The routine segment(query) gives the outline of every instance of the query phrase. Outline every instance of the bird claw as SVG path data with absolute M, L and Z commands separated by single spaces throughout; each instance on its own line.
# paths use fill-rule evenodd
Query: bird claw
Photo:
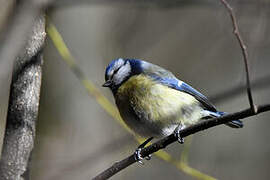
M 137 148 L 134 153 L 135 162 L 136 161 L 140 163 L 140 164 L 144 165 L 144 163 L 142 161 L 143 159 L 141 155 L 141 148 Z
M 178 125 L 174 132 L 174 136 L 176 137 L 178 142 L 181 144 L 185 143 L 184 142 L 184 138 L 182 138 L 180 133 L 183 128 L 184 130 L 185 126 L 181 125 Z
M 184 138 L 180 137 L 180 133 L 178 136 L 178 142 L 181 144 L 185 143 L 184 142 Z
M 150 153 L 149 155 L 144 158 L 147 160 L 151 160 L 152 156 Z
M 144 159 L 141 154 L 142 147 L 143 148 L 144 148 L 146 144 L 150 142 L 153 138 L 152 136 L 151 138 L 149 138 L 144 142 L 140 145 L 138 147 L 135 151 L 134 153 L 134 157 L 136 161 L 143 165 L 144 163 L 141 161 Z M 146 161 L 147 160 L 150 160 L 151 159 L 151 155 L 149 155 L 145 156 Z

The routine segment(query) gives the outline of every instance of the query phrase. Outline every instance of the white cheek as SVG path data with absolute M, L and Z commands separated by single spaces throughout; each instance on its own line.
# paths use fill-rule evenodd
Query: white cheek
M 120 68 L 118 72 L 114 75 L 113 80 L 116 85 L 121 84 L 126 78 L 127 77 L 128 77 L 131 72 L 131 68 L 129 63 L 126 64 L 126 65 Z

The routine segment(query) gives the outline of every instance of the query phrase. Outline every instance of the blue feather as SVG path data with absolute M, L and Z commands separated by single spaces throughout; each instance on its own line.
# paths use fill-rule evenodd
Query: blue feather
M 206 110 L 204 110 L 205 112 L 208 116 L 204 117 L 207 119 L 209 117 L 219 117 L 223 116 L 227 114 L 226 112 L 222 112 L 218 111 L 214 112 Z M 225 124 L 228 126 L 234 128 L 242 128 L 243 126 L 243 122 L 239 120 L 233 120 Z
M 233 120 L 227 123 L 226 124 L 226 125 L 231 127 L 234 128 L 242 128 L 243 126 L 243 122 L 239 120 Z M 220 115 L 215 117 L 217 117 L 222 116 L 228 114 L 225 112 L 221 112 L 217 111 L 216 114 Z
M 130 64 L 132 68 L 132 75 L 134 75 L 139 74 L 143 72 L 142 63 L 143 61 L 135 59 L 127 59 L 125 60 L 129 61 Z
M 172 88 L 189 94 L 193 96 L 208 110 L 215 112 L 217 111 L 215 107 L 211 103 L 205 96 L 195 89 L 193 88 L 189 85 L 181 81 L 176 78 L 163 78 L 159 76 L 153 75 L 151 75 L 152 78 L 160 83 Z
M 107 82 L 108 78 L 108 74 L 109 72 L 113 67 L 118 60 L 119 59 L 115 59 L 114 61 L 113 59 L 107 67 L 105 71 L 105 79 Z
M 123 60 L 124 61 L 124 65 L 128 62 L 130 63 L 131 67 L 132 67 L 131 72 L 129 76 L 131 77 L 131 76 L 139 74 L 143 72 L 142 63 L 145 62 L 140 60 L 134 59 L 129 59 L 117 58 L 119 59 L 112 60 L 110 64 L 107 67 L 105 71 L 105 79 L 107 82 L 108 78 L 109 70 L 110 72 L 112 68 L 113 69 L 115 65 L 119 60 Z

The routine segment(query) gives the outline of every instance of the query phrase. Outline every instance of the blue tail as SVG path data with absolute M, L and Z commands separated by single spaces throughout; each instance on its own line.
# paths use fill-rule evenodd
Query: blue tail
M 232 128 L 242 128 L 244 126 L 242 121 L 238 120 L 233 120 L 225 124 L 228 126 Z M 220 116 L 222 116 L 228 113 L 222 112 L 214 112 Z

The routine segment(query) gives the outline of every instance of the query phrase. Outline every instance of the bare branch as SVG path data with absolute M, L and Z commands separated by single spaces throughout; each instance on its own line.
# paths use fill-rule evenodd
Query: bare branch
M 253 110 L 249 108 L 241 111 L 225 115 L 221 117 L 215 118 L 200 122 L 184 129 L 180 132 L 181 137 L 185 137 L 190 135 L 207 129 L 219 125 L 226 123 L 232 120 L 238 119 L 242 119 L 256 115 L 256 114 L 254 114 Z M 102 180 L 107 179 L 122 170 L 136 162 L 134 154 L 133 154 L 128 157 L 120 161 L 113 164 L 112 166 L 93 178 L 93 180 Z M 145 157 L 159 150 L 164 148 L 177 140 L 173 133 L 172 135 L 166 137 L 149 146 L 142 149 L 141 153 L 142 157 Z M 257 107 L 257 114 L 264 112 L 269 111 L 270 111 L 270 104 L 266 104 Z
M 250 107 L 253 111 L 255 114 L 257 111 L 257 109 L 255 105 L 254 104 L 252 96 L 251 88 L 250 83 L 249 70 L 248 61 L 248 57 L 247 48 L 240 34 L 237 22 L 235 15 L 233 11 L 233 9 L 230 5 L 226 0 L 220 0 L 224 6 L 225 6 L 228 11 L 230 15 L 233 27 L 233 32 L 235 35 L 238 41 L 241 48 L 242 53 L 245 65 L 246 77 L 246 85 L 247 93 L 249 101 Z

